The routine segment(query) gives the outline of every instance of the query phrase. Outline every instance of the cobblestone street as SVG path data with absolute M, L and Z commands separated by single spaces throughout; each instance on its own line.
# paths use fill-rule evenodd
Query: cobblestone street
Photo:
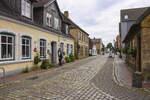
M 47 72 L 39 74 L 37 80 L 34 76 L 19 80 L 9 84 L 6 86 L 0 88 L 0 100 L 150 100 L 150 97 L 145 93 L 138 90 L 134 91 L 130 90 L 125 87 L 121 87 L 116 84 L 113 79 L 113 59 L 109 58 L 106 56 L 99 56 L 95 57 L 90 57 L 86 59 L 78 61 L 78 62 L 68 64 L 60 68 Z

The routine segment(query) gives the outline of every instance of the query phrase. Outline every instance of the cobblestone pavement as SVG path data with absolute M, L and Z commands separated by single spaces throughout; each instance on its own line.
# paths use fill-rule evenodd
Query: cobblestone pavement
M 104 92 L 109 94 L 119 99 L 120 100 L 150 100 L 150 94 L 148 94 L 144 92 L 141 91 L 141 90 L 133 88 L 131 89 L 128 88 L 123 86 L 119 86 L 115 83 L 114 78 L 112 74 L 113 74 L 113 60 L 114 59 L 111 58 L 107 59 L 107 63 L 104 64 L 104 66 L 91 81 L 101 90 Z M 100 65 L 96 66 L 99 67 L 99 66 Z
M 66 65 L 67 67 L 58 68 L 58 69 L 43 73 L 38 75 L 38 78 L 37 78 L 33 76 L 28 78 L 13 82 L 13 83 L 9 84 L 5 87 L 0 88 L 0 100 L 148 100 L 148 96 L 144 93 L 139 91 L 134 91 L 126 89 L 128 88 L 118 86 L 113 80 L 112 71 L 113 73 L 113 59 L 109 59 L 108 57 L 104 56 L 99 56 L 95 57 L 91 57 L 84 60 L 82 60 L 78 62 Z
M 55 72 L 55 74 L 50 72 L 39 75 L 40 78 L 39 79 L 31 80 L 29 80 L 33 78 L 24 79 L 9 85 L 12 85 L 5 88 L 0 89 L 0 100 L 117 100 L 117 99 L 103 92 L 99 89 L 91 82 L 90 81 L 97 73 L 103 66 L 106 62 L 106 60 L 102 60 L 100 64 L 100 58 L 101 60 L 104 58 L 102 57 L 92 57 L 92 58 L 88 58 L 88 59 L 84 61 L 86 63 L 78 63 L 73 66 L 70 66 L 69 71 L 68 69 Z M 53 77 L 51 77 L 51 74 L 54 74 Z M 98 64 L 101 67 L 97 67 Z M 94 60 L 92 59 L 93 58 L 94 58 Z

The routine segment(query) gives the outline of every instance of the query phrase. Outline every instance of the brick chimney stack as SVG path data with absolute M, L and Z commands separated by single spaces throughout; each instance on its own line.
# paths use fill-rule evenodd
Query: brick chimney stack
M 64 15 L 68 18 L 69 18 L 69 12 L 68 11 L 64 11 Z

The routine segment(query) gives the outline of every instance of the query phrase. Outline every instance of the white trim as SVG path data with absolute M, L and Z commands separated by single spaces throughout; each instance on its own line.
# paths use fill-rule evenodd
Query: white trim
M 46 15 L 46 24 L 48 27 L 52 27 L 52 15 L 51 14 L 47 12 Z M 49 20 L 50 21 L 47 21 L 47 17 Z
M 12 31 L 7 29 L 0 29 L 0 33 L 3 32 L 9 33 L 15 36 L 14 41 L 15 53 L 13 62 L 14 61 L 18 61 L 18 33 Z M 0 51 L 1 53 L 1 48 Z
M 32 62 L 34 60 L 29 59 L 27 60 L 22 60 L 16 61 L 18 60 L 6 61 L 0 62 L 0 65 L 7 64 L 9 64 L 19 63 L 28 62 Z
M 0 38 L 3 36 L 7 37 L 6 38 L 6 43 L 0 43 L 0 45 L 5 44 L 7 45 L 10 44 L 12 45 L 12 57 L 10 58 L 5 57 L 7 58 L 1 58 L 1 57 L 0 55 L 0 60 L 4 61 L 2 60 L 6 61 L 4 60 L 13 60 L 14 58 L 14 52 L 15 46 L 14 48 L 15 44 L 14 46 L 15 40 L 15 39 L 13 35 L 8 35 L 2 34 L 1 36 L 0 34 Z M 8 39 L 7 41 L 8 37 L 11 37 L 12 39 L 12 43 L 8 43 Z M 6 56 L 8 52 L 8 47 L 6 50 Z M 2 52 L 0 48 L 0 54 Z
M 34 40 L 33 35 L 26 33 L 21 33 L 20 36 L 20 61 L 21 61 L 24 60 L 22 61 L 34 60 Z M 30 50 L 32 51 L 30 53 L 31 59 L 22 59 L 22 36 L 27 36 L 31 38 L 31 42 L 30 40 L 31 44 L 30 42 L 31 45 Z
M 40 55 L 40 39 L 46 40 L 46 59 L 48 59 L 48 52 L 47 54 L 48 48 L 48 39 L 44 37 L 40 37 L 39 39 L 38 37 L 38 52 Z M 41 57 L 41 59 L 42 59 L 42 58 Z
M 31 18 L 31 10 L 32 12 L 31 7 L 32 7 L 31 2 L 30 2 L 26 0 L 21 0 L 21 15 L 27 17 L 27 18 Z M 24 10 L 23 8 L 24 6 Z M 29 13 L 28 11 L 29 9 Z M 23 4 L 23 5 L 22 6 L 22 4 Z M 29 8 L 28 9 L 28 7 L 29 7 Z M 28 14 L 29 14 L 29 15 L 28 16 Z

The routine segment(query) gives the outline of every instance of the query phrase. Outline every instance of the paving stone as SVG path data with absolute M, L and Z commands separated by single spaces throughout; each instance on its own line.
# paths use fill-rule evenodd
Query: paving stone
M 112 78 L 105 70 L 108 70 L 109 73 L 112 74 L 111 68 L 104 65 L 109 62 L 107 62 L 108 58 L 105 56 L 101 56 L 96 57 L 93 57 L 89 58 L 82 62 L 72 65 L 67 69 L 56 70 L 56 72 L 47 72 L 43 74 L 39 74 L 39 79 L 33 80 L 21 80 L 16 85 L 12 83 L 12 86 L 9 86 L 5 89 L 1 89 L 0 87 L 0 92 L 3 92 L 3 97 L 0 93 L 0 100 L 3 100 L 3 98 L 7 98 L 4 100 L 14 100 L 12 99 L 19 100 L 28 100 L 28 98 L 32 100 L 118 100 L 116 95 L 112 94 L 111 91 L 115 92 L 115 93 L 119 94 L 110 84 L 114 84 Z M 96 83 L 101 82 L 101 88 L 95 84 L 94 85 L 92 81 L 91 80 L 96 77 L 100 77 L 101 78 L 95 81 L 98 82 Z M 121 87 L 117 86 L 117 89 L 121 89 Z M 100 71 L 101 75 L 98 75 Z M 109 78 L 112 81 L 108 81 Z M 104 81 L 106 83 L 104 83 L 100 81 Z M 124 93 L 124 91 L 122 88 L 122 92 Z M 111 64 L 109 66 L 113 67 Z M 126 100 L 124 99 L 119 99 L 122 100 Z M 8 91 L 6 89 L 9 88 Z M 106 77 L 108 78 L 107 80 Z

